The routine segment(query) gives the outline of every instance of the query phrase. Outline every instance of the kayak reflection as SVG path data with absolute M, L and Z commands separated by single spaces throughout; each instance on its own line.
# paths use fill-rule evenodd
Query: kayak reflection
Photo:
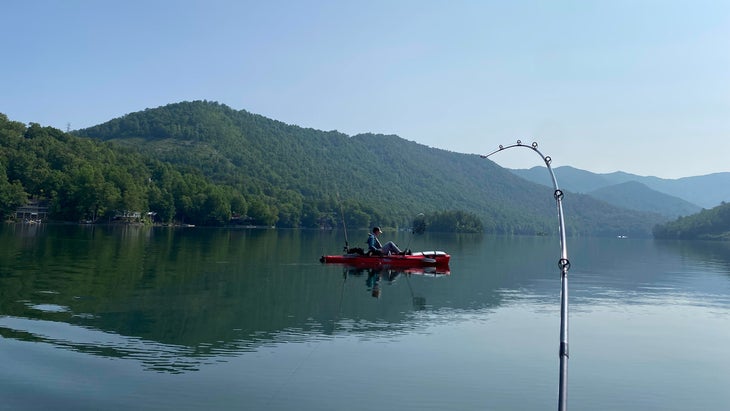
M 372 268 L 354 267 L 346 267 L 344 271 L 345 280 L 348 277 L 365 277 L 365 283 L 367 291 L 375 298 L 380 298 L 382 290 L 381 284 L 390 284 L 394 282 L 399 278 L 405 278 L 414 301 L 414 307 L 422 310 L 425 306 L 425 298 L 415 296 L 409 278 L 412 275 L 417 275 L 435 277 L 445 276 L 450 275 L 450 270 L 437 267 L 432 267 L 396 268 L 384 266 Z

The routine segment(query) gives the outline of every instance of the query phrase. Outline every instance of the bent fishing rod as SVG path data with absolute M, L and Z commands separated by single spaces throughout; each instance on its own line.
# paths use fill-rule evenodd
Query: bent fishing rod
M 530 149 L 537 153 L 543 160 L 551 176 L 554 189 L 554 196 L 556 203 L 558 213 L 561 254 L 558 262 L 558 266 L 561 272 L 561 311 L 560 334 L 560 346 L 559 350 L 560 364 L 560 372 L 558 402 L 558 410 L 563 411 L 567 410 L 567 378 L 568 360 L 569 356 L 568 351 L 568 281 L 567 274 L 570 267 L 567 250 L 564 217 L 562 203 L 564 193 L 558 187 L 557 180 L 551 166 L 552 160 L 550 156 L 545 156 L 539 151 L 537 142 L 534 142 L 530 145 L 524 145 L 519 139 L 515 144 L 507 146 L 499 145 L 499 149 L 486 155 L 480 155 L 480 157 L 486 159 L 494 154 L 504 150 L 516 147 L 522 147 Z

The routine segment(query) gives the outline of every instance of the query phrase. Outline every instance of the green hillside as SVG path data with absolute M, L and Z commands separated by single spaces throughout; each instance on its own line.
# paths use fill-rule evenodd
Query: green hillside
M 85 138 L 78 138 L 57 129 L 32 123 L 28 126 L 10 120 L 0 113 L 0 217 L 6 219 L 14 217 L 16 209 L 32 200 L 47 207 L 50 219 L 62 221 L 90 220 L 107 222 L 118 216 L 138 212 L 155 211 L 157 221 L 183 221 L 215 225 L 226 224 L 230 219 L 232 211 L 246 210 L 245 198 L 230 187 L 213 183 L 198 170 L 159 161 L 135 151 Z
M 31 199 L 49 204 L 50 219 L 69 221 L 89 220 L 108 221 L 127 211 L 154 212 L 156 222 L 180 222 L 207 225 L 223 225 L 231 223 L 274 225 L 278 227 L 338 227 L 344 214 L 347 226 L 361 228 L 376 224 L 388 227 L 409 227 L 417 214 L 426 213 L 426 220 L 462 218 L 471 227 L 479 227 L 470 217 L 478 216 L 486 233 L 554 234 L 558 226 L 552 190 L 523 180 L 488 160 L 475 156 L 434 149 L 394 136 L 366 134 L 351 137 L 335 131 L 326 132 L 294 126 L 212 102 L 199 101 L 173 104 L 130 114 L 71 135 L 50 127 L 14 122 L 0 114 L 0 213 L 5 219 L 14 215 L 15 208 Z M 564 201 L 568 235 L 616 235 L 648 236 L 660 218 L 653 214 L 633 212 L 597 201 L 587 196 L 569 194 Z
M 179 103 L 129 114 L 94 127 L 77 131 L 77 135 L 119 143 L 166 162 L 200 169 L 216 183 L 228 185 L 243 193 L 249 203 L 261 204 L 276 213 L 278 226 L 317 226 L 317 216 L 339 214 L 338 197 L 345 204 L 348 223 L 363 227 L 373 224 L 407 227 L 416 214 L 455 210 L 471 212 L 482 218 L 486 231 L 500 233 L 550 233 L 555 231 L 555 206 L 551 190 L 526 182 L 492 162 L 479 157 L 430 148 L 395 136 L 364 134 L 351 137 L 335 131 L 326 132 L 290 125 L 242 110 L 238 111 L 218 103 L 197 101 Z M 602 234 L 613 235 L 617 232 L 647 236 L 659 217 L 612 207 L 577 194 L 565 199 L 569 230 L 574 234 Z
M 730 203 L 724 203 L 709 210 L 703 210 L 698 213 L 685 217 L 681 217 L 674 221 L 656 226 L 653 231 L 655 238 L 669 239 L 714 240 L 730 240 Z

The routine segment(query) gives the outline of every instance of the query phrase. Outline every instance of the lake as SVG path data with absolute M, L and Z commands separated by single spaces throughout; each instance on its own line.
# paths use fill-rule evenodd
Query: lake
M 544 410 L 557 408 L 560 308 L 559 238 L 555 237 L 510 237 L 479 235 L 385 233 L 380 237 L 415 250 L 445 250 L 452 255 L 449 273 L 366 272 L 318 263 L 320 255 L 340 252 L 344 239 L 342 231 L 124 227 L 4 224 L 0 230 L 0 410 Z M 730 401 L 730 244 L 706 242 L 663 242 L 644 239 L 568 238 L 570 323 L 568 390 L 569 410 L 727 410 Z M 363 246 L 367 231 L 349 231 L 349 246 Z

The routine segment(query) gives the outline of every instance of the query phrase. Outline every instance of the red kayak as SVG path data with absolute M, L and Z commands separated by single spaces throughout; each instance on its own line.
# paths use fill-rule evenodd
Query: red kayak
M 450 255 L 442 251 L 424 251 L 401 255 L 378 256 L 374 255 L 370 256 L 357 253 L 350 253 L 342 255 L 336 255 L 322 256 L 319 261 L 323 263 L 343 264 L 358 267 L 378 267 L 382 266 L 393 267 L 447 267 L 450 260 Z

